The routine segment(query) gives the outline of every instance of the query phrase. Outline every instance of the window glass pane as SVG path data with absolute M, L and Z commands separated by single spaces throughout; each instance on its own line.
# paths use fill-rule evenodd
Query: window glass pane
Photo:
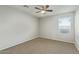
M 65 17 L 61 17 L 58 19 L 58 23 L 59 31 L 62 33 L 68 33 L 71 29 L 71 17 L 67 16 L 63 16 Z

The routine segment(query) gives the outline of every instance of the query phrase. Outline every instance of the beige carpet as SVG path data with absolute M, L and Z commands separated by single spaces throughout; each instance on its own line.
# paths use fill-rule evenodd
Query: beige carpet
M 74 54 L 79 53 L 75 47 L 74 44 L 62 42 L 61 41 L 57 41 L 48 39 L 37 38 L 39 39 L 34 39 L 32 40 L 18 45 L 4 50 L 0 52 L 0 53 L 5 54 Z

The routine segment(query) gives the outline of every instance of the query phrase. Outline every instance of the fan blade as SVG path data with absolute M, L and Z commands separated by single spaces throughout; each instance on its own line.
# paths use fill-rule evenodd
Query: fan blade
M 35 12 L 37 13 L 41 12 L 39 11 Z
M 46 10 L 49 6 L 50 5 L 46 5 Z
M 40 10 L 42 10 L 40 8 L 36 7 L 34 8 Z
M 47 10 L 45 11 L 51 12 L 54 10 Z

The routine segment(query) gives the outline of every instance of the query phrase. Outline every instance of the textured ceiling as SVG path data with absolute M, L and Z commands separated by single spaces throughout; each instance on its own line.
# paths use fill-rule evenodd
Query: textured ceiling
M 54 11 L 52 12 L 48 12 L 45 14 L 39 13 L 35 13 L 35 12 L 39 11 L 34 8 L 34 7 L 38 6 L 36 7 L 41 7 L 37 5 L 29 5 L 28 4 L 29 8 L 25 7 L 22 6 L 24 5 L 15 5 L 13 6 L 9 6 L 12 7 L 17 8 L 28 13 L 37 17 L 44 17 L 48 16 L 55 15 L 63 13 L 72 12 L 78 9 L 79 7 L 78 5 L 49 5 L 51 6 L 47 9 L 52 9 Z

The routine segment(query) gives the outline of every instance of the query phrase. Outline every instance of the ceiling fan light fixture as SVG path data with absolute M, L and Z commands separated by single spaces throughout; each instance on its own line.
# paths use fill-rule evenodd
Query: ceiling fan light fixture
M 40 7 L 35 7 L 35 9 L 40 10 L 35 13 L 39 13 L 46 14 L 46 12 L 52 12 L 53 10 L 52 9 L 48 9 L 49 7 L 49 5 L 42 5 L 40 9 Z
M 42 10 L 41 13 L 43 14 L 47 11 Z

